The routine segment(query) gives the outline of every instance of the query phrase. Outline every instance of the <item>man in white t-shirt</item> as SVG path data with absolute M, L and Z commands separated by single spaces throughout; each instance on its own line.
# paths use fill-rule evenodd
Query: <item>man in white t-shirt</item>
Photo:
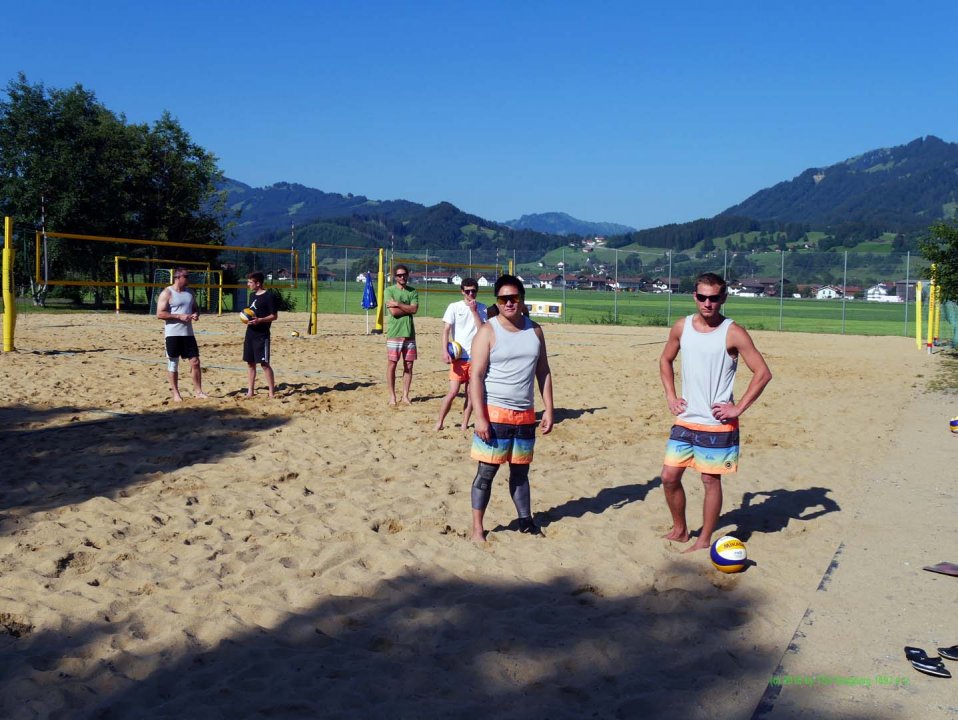
M 461 387 L 465 386 L 465 402 L 463 419 L 461 427 L 464 432 L 467 428 L 472 409 L 469 397 L 468 386 L 470 375 L 470 354 L 472 342 L 478 329 L 487 319 L 487 309 L 484 304 L 477 302 L 478 284 L 474 278 L 465 278 L 460 285 L 464 300 L 451 303 L 447 308 L 443 317 L 444 325 L 441 344 L 443 361 L 450 365 L 449 382 L 449 391 L 442 401 L 438 420 L 435 427 L 436 431 L 442 430 L 444 421 Z M 449 345 L 453 340 L 463 348 L 460 358 L 453 358 L 449 353 Z

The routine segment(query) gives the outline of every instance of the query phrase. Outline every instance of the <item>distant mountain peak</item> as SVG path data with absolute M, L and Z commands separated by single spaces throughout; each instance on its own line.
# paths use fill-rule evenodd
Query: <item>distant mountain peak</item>
M 580 220 L 565 213 L 556 211 L 552 212 L 533 214 L 524 214 L 517 220 L 507 221 L 501 224 L 516 230 L 530 230 L 557 235 L 577 235 L 584 236 L 599 235 L 603 236 L 625 234 L 635 230 L 629 226 L 607 222 L 595 222 Z

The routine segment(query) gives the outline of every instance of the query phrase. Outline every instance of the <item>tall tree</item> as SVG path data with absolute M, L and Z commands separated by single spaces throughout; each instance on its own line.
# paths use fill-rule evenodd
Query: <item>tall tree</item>
M 49 89 L 40 84 L 30 84 L 22 73 L 8 84 L 6 98 L 0 100 L 0 209 L 20 224 L 52 231 L 220 245 L 224 244 L 223 201 L 215 186 L 222 178 L 214 156 L 192 141 L 188 133 L 167 112 L 152 125 L 130 123 L 101 104 L 94 95 L 79 84 L 67 90 Z M 134 245 L 128 248 L 100 243 L 51 242 L 48 246 L 51 277 L 72 271 L 87 279 L 105 279 L 115 254 L 141 254 Z M 212 254 L 183 252 L 175 254 L 183 259 Z M 37 289 L 34 297 L 41 300 L 46 289 Z
M 932 238 L 921 242 L 920 247 L 923 256 L 932 263 L 936 265 L 936 279 L 941 293 L 939 300 L 943 302 L 948 301 L 958 301 L 958 223 L 940 222 L 931 227 Z

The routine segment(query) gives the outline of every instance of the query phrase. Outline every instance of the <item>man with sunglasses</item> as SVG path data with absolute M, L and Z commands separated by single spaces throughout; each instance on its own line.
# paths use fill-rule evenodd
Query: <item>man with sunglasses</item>
M 769 368 L 746 330 L 722 315 L 721 308 L 727 298 L 727 285 L 723 278 L 713 273 L 704 273 L 696 279 L 694 296 L 697 312 L 676 322 L 672 328 L 660 359 L 660 374 L 670 412 L 676 417 L 668 442 L 661 476 L 666 499 L 672 518 L 672 529 L 664 536 L 667 540 L 683 543 L 690 539 L 686 518 L 686 498 L 682 482 L 684 470 L 690 466 L 700 472 L 705 491 L 702 528 L 697 540 L 683 552 L 709 548 L 720 517 L 722 502 L 722 475 L 736 472 L 739 458 L 739 417 L 755 402 L 772 378 Z M 733 386 L 739 357 L 752 372 L 751 380 L 738 403 L 733 398 Z M 675 388 L 674 361 L 681 350 L 682 396 L 678 395 Z
M 471 345 L 478 329 L 487 320 L 487 310 L 485 304 L 477 302 L 478 284 L 474 278 L 465 278 L 460 285 L 464 299 L 449 304 L 443 316 L 444 325 L 441 344 L 443 362 L 450 365 L 449 380 L 449 391 L 442 401 L 435 431 L 442 430 L 445 418 L 459 392 L 460 386 L 465 385 L 465 403 L 461 428 L 466 431 L 472 410 L 469 393 Z M 455 340 L 461 347 L 462 353 L 459 358 L 451 358 L 448 351 L 450 340 Z
M 173 270 L 173 284 L 161 291 L 157 304 L 157 318 L 165 321 L 164 332 L 166 350 L 168 361 L 168 376 L 174 401 L 179 402 L 183 399 L 178 388 L 178 366 L 180 358 L 188 360 L 194 388 L 194 395 L 198 398 L 209 398 L 202 388 L 202 372 L 200 364 L 199 352 L 194 333 L 192 323 L 199 319 L 199 310 L 193 292 L 188 287 L 188 272 L 185 268 L 179 267 Z
M 410 392 L 414 363 L 417 357 L 414 320 L 413 316 L 417 313 L 419 304 L 418 291 L 408 285 L 409 269 L 401 264 L 394 269 L 395 284 L 384 290 L 384 306 L 389 313 L 386 324 L 387 346 L 387 384 L 390 398 L 389 405 L 396 405 L 395 373 L 398 362 L 403 360 L 403 382 L 402 403 L 411 404 Z
M 552 431 L 553 423 L 553 387 L 542 328 L 528 318 L 524 301 L 524 286 L 516 276 L 503 275 L 495 283 L 495 292 L 499 313 L 480 327 L 472 343 L 472 374 L 474 381 L 470 385 L 470 394 L 475 416 L 475 429 L 471 457 L 479 462 L 471 493 L 473 520 L 472 539 L 477 542 L 485 542 L 484 515 L 490 498 L 492 482 L 500 466 L 509 463 L 509 490 L 518 514 L 519 532 L 534 535 L 542 534 L 532 517 L 529 475 L 535 441 L 536 419 L 534 401 L 534 383 L 538 383 L 544 406 L 540 427 L 544 435 Z

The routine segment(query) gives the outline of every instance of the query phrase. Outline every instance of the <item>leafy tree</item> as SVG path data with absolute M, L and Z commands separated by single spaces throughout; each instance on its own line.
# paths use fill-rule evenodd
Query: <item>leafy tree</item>
M 958 301 L 958 224 L 950 222 L 940 222 L 931 227 L 932 238 L 921 242 L 920 247 L 923 256 L 930 262 L 936 265 L 936 278 L 941 294 L 940 301 Z
M 214 156 L 193 142 L 178 122 L 166 113 L 152 125 L 130 123 L 101 104 L 92 93 L 79 84 L 67 90 L 49 89 L 40 84 L 30 84 L 23 73 L 7 84 L 5 99 L 0 100 L 0 209 L 21 225 L 50 231 L 223 245 L 223 206 L 215 186 L 222 178 Z M 85 279 L 100 280 L 110 277 L 113 255 L 144 256 L 144 247 L 50 240 L 47 246 L 51 276 L 61 277 L 70 272 Z M 173 259 L 212 261 L 217 253 L 171 249 Z M 42 304 L 47 288 L 32 288 L 35 301 Z

